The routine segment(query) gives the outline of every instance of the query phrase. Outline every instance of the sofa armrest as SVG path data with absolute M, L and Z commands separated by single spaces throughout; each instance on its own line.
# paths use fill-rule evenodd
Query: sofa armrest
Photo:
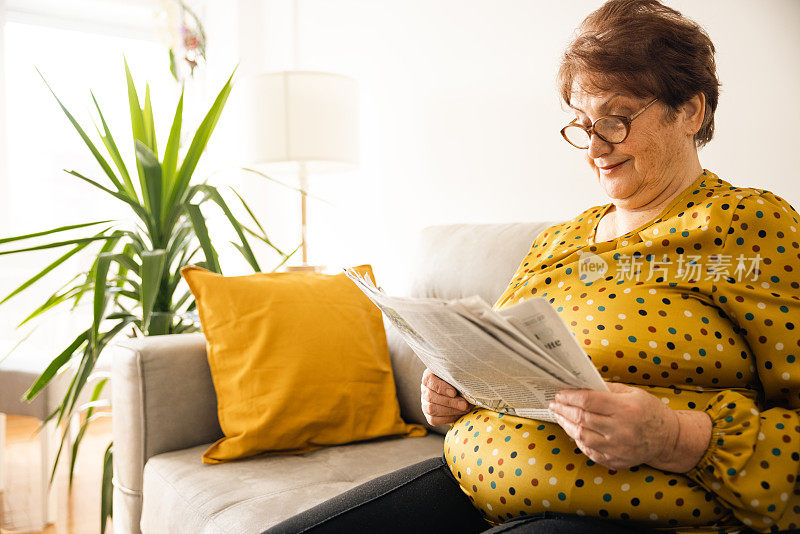
M 160 336 L 125 340 L 114 353 L 112 383 L 114 458 L 114 526 L 116 532 L 139 532 L 144 465 L 150 457 L 165 452 L 182 449 L 215 441 L 223 435 L 218 421 L 216 396 L 206 355 L 206 340 L 200 333 Z

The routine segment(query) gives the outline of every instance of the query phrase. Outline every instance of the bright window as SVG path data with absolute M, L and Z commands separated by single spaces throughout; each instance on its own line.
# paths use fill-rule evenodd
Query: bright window
M 1 236 L 15 235 L 73 223 L 118 218 L 124 213 L 119 203 L 62 170 L 73 170 L 106 184 L 107 179 L 37 72 L 37 67 L 61 100 L 86 130 L 101 152 L 106 152 L 91 121 L 97 116 L 89 90 L 96 98 L 129 170 L 135 172 L 123 59 L 127 58 L 143 106 L 145 81 L 149 81 L 159 143 L 162 150 L 180 90 L 170 73 L 166 46 L 156 41 L 115 36 L 110 32 L 64 29 L 46 25 L 7 20 L 4 33 L 8 154 L 6 191 L 8 195 L 7 227 L 0 229 Z M 66 272 L 48 274 L 46 288 L 35 288 L 0 307 L 0 358 L 6 353 L 2 349 L 20 336 L 13 326 L 53 291 L 67 281 Z M 68 249 L 64 248 L 51 253 L 33 253 L 20 256 L 0 256 L 0 298 Z M 61 320 L 39 329 L 47 332 L 36 332 L 48 359 L 54 355 L 51 351 L 76 334 L 75 319 L 62 315 Z

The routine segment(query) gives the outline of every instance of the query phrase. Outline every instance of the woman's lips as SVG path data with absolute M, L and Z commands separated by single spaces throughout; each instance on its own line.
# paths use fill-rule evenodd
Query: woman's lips
M 609 174 L 613 172 L 623 165 L 624 164 L 631 160 L 625 160 L 621 162 L 611 166 L 603 167 L 598 167 L 599 170 L 605 174 Z

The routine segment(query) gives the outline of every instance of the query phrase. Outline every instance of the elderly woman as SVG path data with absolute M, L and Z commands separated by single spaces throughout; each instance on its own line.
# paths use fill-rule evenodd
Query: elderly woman
M 609 391 L 562 390 L 550 405 L 558 424 L 539 421 L 473 408 L 448 384 L 426 370 L 422 383 L 422 406 L 430 424 L 453 424 L 445 440 L 444 458 L 428 461 L 374 481 L 283 525 L 284 531 L 310 525 L 329 530 L 356 530 L 380 517 L 387 530 L 571 532 L 693 532 L 778 531 L 800 527 L 800 417 L 800 298 L 798 214 L 784 199 L 766 190 L 734 186 L 700 166 L 697 149 L 712 139 L 718 96 L 713 43 L 698 25 L 654 0 L 612 0 L 588 16 L 564 55 L 559 75 L 561 96 L 575 117 L 561 132 L 566 141 L 581 151 L 610 203 L 587 210 L 539 234 L 495 309 L 535 296 L 546 298 L 563 318 L 608 383 Z M 587 261 L 600 262 L 608 268 L 600 274 L 580 268 Z

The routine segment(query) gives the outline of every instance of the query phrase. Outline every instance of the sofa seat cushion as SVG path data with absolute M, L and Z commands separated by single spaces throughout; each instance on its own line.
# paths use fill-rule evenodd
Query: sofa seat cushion
M 435 434 L 417 438 L 389 438 L 325 448 L 299 455 L 258 457 L 216 465 L 202 464 L 200 458 L 207 445 L 155 455 L 149 459 L 144 469 L 142 527 L 143 534 L 168 532 L 177 533 L 258 533 L 283 520 L 367 481 L 425 459 L 443 455 L 443 437 Z

